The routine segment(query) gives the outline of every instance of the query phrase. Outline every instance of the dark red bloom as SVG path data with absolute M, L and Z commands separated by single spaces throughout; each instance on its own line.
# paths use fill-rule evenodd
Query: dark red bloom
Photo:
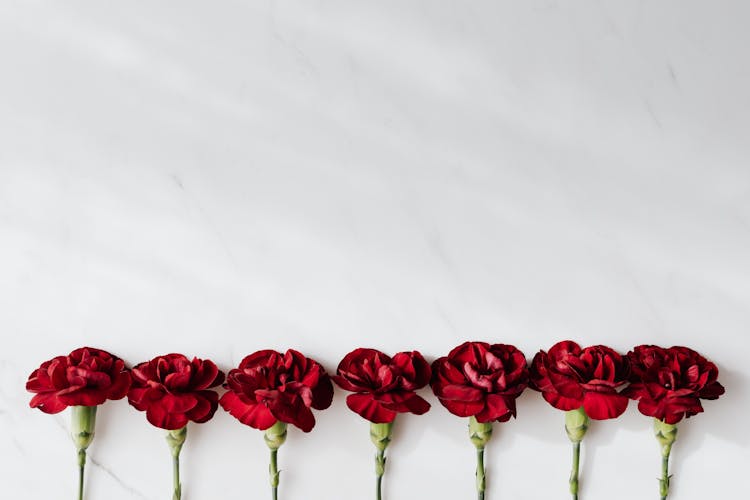
M 140 411 L 146 411 L 148 421 L 155 426 L 169 430 L 181 429 L 190 421 L 202 423 L 212 418 L 218 406 L 218 394 L 210 388 L 218 386 L 224 381 L 224 375 L 212 361 L 195 358 L 191 361 L 182 354 L 167 354 L 139 364 L 131 370 L 132 384 L 128 394 L 129 403 Z
M 585 412 L 592 419 L 608 419 L 617 417 L 625 411 L 629 399 L 616 390 L 626 383 L 629 373 L 629 365 L 627 359 L 609 347 L 599 345 L 583 348 L 571 341 L 563 341 L 554 345 L 548 352 L 540 351 L 533 359 L 530 370 L 530 386 L 534 389 L 542 392 L 543 398 L 558 410 L 574 410 L 583 406 Z
M 410 412 L 418 415 L 426 413 L 430 409 L 430 404 L 414 392 L 423 387 L 429 382 L 431 374 L 430 366 L 418 351 L 398 353 L 392 358 L 376 349 L 358 348 L 346 355 L 339 365 L 334 380 L 341 388 L 355 393 L 347 397 L 347 407 L 373 423 L 388 423 L 393 421 L 399 412 Z
M 244 358 L 238 368 L 230 371 L 224 388 L 230 389 L 220 399 L 221 406 L 232 415 L 245 424 L 261 430 L 266 430 L 278 421 L 293 424 L 308 433 L 315 425 L 315 419 L 310 407 L 321 410 L 329 407 L 332 401 L 333 387 L 329 376 L 320 364 L 296 351 L 289 348 L 285 354 L 272 350 L 259 351 Z
M 441 357 L 432 364 L 432 378 L 431 385 L 434 393 L 450 412 L 461 417 L 475 416 L 478 422 L 485 423 L 493 421 L 505 422 L 516 415 L 516 399 L 526 388 L 528 381 L 528 370 L 524 354 L 512 345 L 498 344 L 491 345 L 484 342 L 465 342 L 452 350 L 447 357 Z
M 633 399 L 638 401 L 638 410 L 645 415 L 654 417 L 669 424 L 675 424 L 685 417 L 690 417 L 704 411 L 700 399 L 715 400 L 724 393 L 726 389 L 717 381 L 718 371 L 716 366 L 698 353 L 686 347 L 676 346 L 667 349 L 651 345 L 640 345 L 627 354 L 631 365 L 631 385 L 622 393 Z
M 52 414 L 60 412 L 69 406 L 97 406 L 109 399 L 115 400 L 121 399 L 127 394 L 130 383 L 130 376 L 123 360 L 105 351 L 88 347 L 73 350 L 68 356 L 59 356 L 45 362 L 29 376 L 26 385 L 27 390 L 35 394 L 30 403 L 31 408 L 38 408 L 45 413 Z

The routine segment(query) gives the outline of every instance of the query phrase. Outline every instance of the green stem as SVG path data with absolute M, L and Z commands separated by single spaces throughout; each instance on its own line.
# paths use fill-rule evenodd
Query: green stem
M 668 471 L 669 455 L 668 455 L 662 457 L 662 476 L 660 480 L 660 492 L 661 500 L 667 500 L 669 485 L 669 479 L 670 477 Z
M 173 500 L 181 500 L 181 495 L 180 468 L 179 463 L 179 456 L 187 435 L 187 426 L 181 428 L 167 431 L 166 440 L 173 458 Z
M 83 500 L 84 482 L 84 476 L 86 457 L 86 453 L 85 449 L 79 449 L 78 452 L 79 481 L 78 494 L 78 500 Z
M 173 500 L 180 500 L 181 498 L 180 468 L 179 463 L 179 456 L 174 456 L 173 459 Z
M 486 476 L 484 464 L 484 453 L 485 447 L 492 437 L 493 427 L 491 422 L 481 423 L 476 420 L 475 416 L 469 417 L 469 423 L 468 427 L 470 440 L 474 445 L 477 452 L 476 483 L 476 487 L 479 500 L 484 500 L 486 487 Z
M 578 489 L 579 483 L 578 479 L 579 473 L 580 447 L 580 442 L 573 442 L 573 458 L 572 469 L 570 478 L 569 482 L 570 486 L 570 492 L 572 496 L 573 500 L 578 500 Z
M 272 499 L 277 500 L 278 496 L 279 472 L 277 466 L 277 449 L 270 450 L 270 464 L 269 469 L 270 479 L 272 490 Z
M 666 500 L 668 496 L 671 476 L 669 474 L 669 458 L 671 451 L 671 447 L 676 439 L 677 431 L 676 425 L 667 423 L 658 419 L 654 419 L 654 433 L 661 447 L 662 462 L 661 467 L 661 478 L 659 479 L 660 491 L 660 496 L 661 500 Z
M 570 492 L 573 500 L 578 500 L 579 480 L 580 444 L 586 434 L 590 420 L 582 406 L 578 409 L 566 411 L 565 416 L 565 426 L 566 432 L 573 446 L 573 461 L 571 475 L 569 481 Z
M 476 482 L 477 484 L 478 500 L 484 500 L 485 496 L 486 482 L 485 476 L 484 459 L 484 448 L 479 448 L 477 451 Z
M 279 447 L 285 442 L 287 433 L 287 424 L 278 420 L 276 423 L 265 431 L 264 439 L 270 451 L 269 478 L 272 491 L 272 499 L 277 500 L 279 480 L 280 473 L 277 466 L 277 452 Z
M 86 451 L 93 440 L 94 436 L 97 406 L 73 406 L 71 409 L 71 436 L 77 450 L 79 473 L 79 477 L 78 500 L 83 500 L 84 482 L 84 474 L 86 458 Z
M 391 439 L 393 422 L 388 423 L 370 423 L 370 437 L 372 442 L 375 446 L 377 451 L 375 458 L 376 486 L 376 499 L 381 500 L 382 496 L 382 478 L 384 474 L 386 460 L 385 451 Z
M 382 500 L 382 478 L 384 474 L 385 461 L 384 450 L 378 450 L 376 454 L 375 463 L 376 461 L 376 500 Z

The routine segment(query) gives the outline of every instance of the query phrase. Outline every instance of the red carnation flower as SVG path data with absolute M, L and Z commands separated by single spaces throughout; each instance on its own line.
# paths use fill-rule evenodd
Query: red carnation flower
M 432 376 L 431 385 L 434 393 L 443 405 L 452 413 L 461 417 L 469 417 L 469 436 L 477 451 L 476 484 L 479 499 L 484 499 L 486 486 L 484 462 L 485 448 L 492 436 L 492 421 L 505 422 L 516 415 L 516 400 L 526 387 L 528 382 L 528 369 L 525 355 L 512 345 L 498 344 L 491 345 L 484 342 L 466 342 L 454 348 L 446 357 L 438 358 L 432 365 Z
M 534 357 L 530 370 L 530 384 L 533 389 L 541 391 L 544 399 L 557 409 L 564 410 L 574 410 L 582 407 L 590 418 L 601 420 L 618 417 L 625 411 L 629 399 L 616 390 L 628 382 L 629 366 L 627 359 L 609 347 L 599 345 L 583 348 L 571 341 L 563 341 L 554 345 L 547 353 L 541 351 Z
M 656 418 L 670 424 L 675 424 L 685 417 L 690 417 L 704 411 L 700 399 L 715 400 L 724 393 L 726 389 L 717 381 L 718 373 L 716 365 L 688 347 L 676 346 L 666 349 L 651 345 L 640 345 L 627 354 L 631 365 L 630 386 L 622 393 L 638 402 L 638 409 L 642 414 Z
M 180 480 L 179 456 L 187 435 L 187 422 L 192 421 L 198 423 L 206 422 L 212 418 L 218 406 L 218 394 L 210 389 L 223 383 L 224 375 L 212 361 L 195 358 L 191 361 L 183 355 L 174 353 L 156 357 L 149 361 L 141 363 L 131 370 L 132 385 L 128 394 L 129 403 L 140 411 L 146 411 L 147 420 L 155 426 L 167 430 L 167 440 L 173 459 L 173 480 L 174 490 L 172 498 L 177 500 L 181 498 L 182 487 Z
M 228 390 L 220 399 L 221 406 L 244 424 L 262 430 L 268 429 L 278 421 L 293 424 L 308 433 L 315 426 L 315 418 L 310 408 L 321 410 L 329 407 L 332 401 L 333 391 L 331 380 L 323 367 L 315 361 L 290 348 L 285 354 L 270 350 L 259 351 L 244 358 L 238 368 L 230 371 L 225 386 Z
M 544 399 L 556 408 L 565 411 L 565 428 L 573 447 L 573 465 L 569 481 L 570 491 L 574 499 L 578 499 L 579 478 L 580 445 L 589 426 L 590 418 L 602 420 L 618 417 L 626 410 L 628 398 L 616 390 L 626 383 L 629 372 L 629 366 L 627 359 L 609 347 L 598 345 L 582 349 L 577 343 L 568 340 L 557 343 L 547 352 L 541 351 L 534 357 L 530 370 L 530 386 L 534 389 L 542 392 Z
M 338 366 L 337 375 L 332 377 L 339 387 L 355 393 L 347 397 L 347 407 L 373 423 L 391 423 L 399 412 L 409 412 L 420 415 L 428 411 L 431 405 L 414 392 L 428 384 L 431 374 L 430 366 L 418 351 L 398 353 L 392 358 L 375 349 L 359 348 L 347 354 Z
M 183 427 L 190 421 L 202 423 L 212 418 L 218 406 L 218 394 L 210 389 L 223 383 L 224 375 L 212 361 L 195 358 L 191 361 L 182 354 L 167 354 L 139 364 L 131 370 L 132 384 L 128 394 L 129 403 L 140 411 L 146 411 L 147 420 L 155 426 L 168 430 L 175 430 Z
M 662 464 L 659 485 L 660 498 L 667 499 L 672 475 L 669 474 L 669 459 L 677 434 L 677 423 L 684 418 L 688 418 L 704 411 L 699 399 L 716 399 L 726 391 L 718 381 L 718 370 L 716 366 L 698 353 L 686 347 L 676 346 L 667 349 L 652 345 L 641 345 L 628 352 L 628 358 L 631 365 L 630 386 L 622 393 L 637 401 L 640 413 L 654 418 L 654 433 L 661 447 Z
M 374 349 L 358 348 L 346 355 L 339 365 L 334 380 L 343 389 L 354 392 L 347 397 L 347 406 L 353 411 L 370 421 L 370 437 L 377 450 L 376 455 L 376 500 L 381 500 L 382 479 L 385 468 L 385 451 L 391 440 L 393 422 L 398 413 L 409 412 L 419 415 L 428 412 L 430 404 L 414 392 L 427 385 L 431 376 L 430 366 L 418 351 L 401 352 L 392 357 Z
M 45 362 L 29 376 L 25 388 L 30 392 L 35 393 L 30 402 L 30 406 L 49 414 L 58 413 L 71 406 L 71 436 L 77 449 L 79 473 L 78 498 L 82 500 L 84 491 L 84 474 L 87 449 L 93 441 L 94 436 L 97 407 L 106 401 L 122 399 L 127 393 L 131 382 L 130 375 L 123 360 L 105 351 L 88 347 L 73 350 L 68 356 L 59 356 Z
M 277 491 L 279 483 L 279 472 L 277 466 L 277 451 L 286 440 L 287 424 L 293 424 L 308 433 L 315 426 L 315 419 L 310 407 L 320 410 L 330 407 L 333 395 L 333 387 L 329 376 L 320 364 L 296 351 L 289 348 L 284 355 L 274 350 L 262 350 L 245 357 L 237 369 L 230 370 L 225 386 L 228 390 L 220 400 L 221 406 L 232 415 L 246 425 L 265 431 L 264 439 L 271 452 L 269 475 L 273 499 L 277 498 Z
M 73 350 L 68 356 L 59 356 L 45 362 L 30 374 L 25 388 L 36 395 L 30 400 L 30 406 L 49 414 L 59 413 L 69 406 L 97 406 L 108 400 L 122 399 L 127 393 L 130 385 L 130 376 L 123 360 L 105 351 L 88 347 Z
M 452 413 L 461 417 L 475 416 L 478 422 L 483 423 L 494 421 L 504 422 L 516 416 L 516 399 L 526 388 L 528 381 L 528 370 L 524 354 L 512 345 L 498 344 L 491 345 L 484 342 L 465 342 L 452 350 L 446 357 L 442 357 L 433 362 L 431 387 L 441 403 Z

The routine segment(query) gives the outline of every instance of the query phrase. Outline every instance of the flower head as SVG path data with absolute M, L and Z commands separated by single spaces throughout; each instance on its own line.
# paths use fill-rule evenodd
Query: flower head
M 123 360 L 105 351 L 88 347 L 84 347 L 75 350 L 66 356 L 59 356 L 45 362 L 30 374 L 26 384 L 26 389 L 35 394 L 30 402 L 30 406 L 49 414 L 59 413 L 69 406 L 97 406 L 109 399 L 114 400 L 122 399 L 127 394 L 130 383 L 130 376 Z
M 631 365 L 630 385 L 623 393 L 638 402 L 638 410 L 645 415 L 651 416 L 668 424 L 675 424 L 685 417 L 690 417 L 704 411 L 700 399 L 716 399 L 726 391 L 717 380 L 718 372 L 717 366 L 695 351 L 686 347 L 676 346 L 667 349 L 651 345 L 640 345 L 627 354 Z
M 346 355 L 339 365 L 334 380 L 340 387 L 354 393 L 347 397 L 347 407 L 373 423 L 391 423 L 399 412 L 409 412 L 422 415 L 430 409 L 429 403 L 414 392 L 428 384 L 431 374 L 430 366 L 418 351 L 401 352 L 392 357 L 374 349 L 358 348 Z
M 191 360 L 181 354 L 167 354 L 139 364 L 131 370 L 132 384 L 128 394 L 129 403 L 140 411 L 145 411 L 148 421 L 158 427 L 169 430 L 181 429 L 190 421 L 202 423 L 212 419 L 218 405 L 218 395 L 212 388 L 220 385 L 224 380 L 224 375 L 212 361 L 195 358 Z
M 465 342 L 452 350 L 447 356 L 437 359 L 432 365 L 432 379 L 431 384 L 433 391 L 443 405 L 453 414 L 463 417 L 475 416 L 478 422 L 483 423 L 494 421 L 504 422 L 516 416 L 516 399 L 526 387 L 528 382 L 528 370 L 524 354 L 512 345 L 498 344 L 491 345 L 484 342 Z
M 332 401 L 333 389 L 331 381 L 325 370 L 320 364 L 297 351 L 290 349 L 283 354 L 273 350 L 262 350 L 245 357 L 237 368 L 230 371 L 224 386 L 228 391 L 220 399 L 221 406 L 244 424 L 262 430 L 268 429 L 278 421 L 294 424 L 305 432 L 309 432 L 315 426 L 315 418 L 310 408 L 321 410 L 329 407 Z
M 587 415 L 593 419 L 608 419 L 617 417 L 625 411 L 628 403 L 627 397 L 617 392 L 619 388 L 628 382 L 629 366 L 627 359 L 609 347 L 599 345 L 582 348 L 576 343 L 568 340 L 557 343 L 547 352 L 541 351 L 534 357 L 530 370 L 530 386 L 534 389 L 542 392 L 544 399 L 554 407 L 561 410 L 573 410 L 583 407 Z

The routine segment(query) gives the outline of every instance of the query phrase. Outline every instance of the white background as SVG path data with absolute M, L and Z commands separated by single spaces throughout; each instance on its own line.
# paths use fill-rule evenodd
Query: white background
M 3 498 L 73 499 L 76 484 L 75 453 L 67 434 L 68 412 L 53 417 L 28 408 L 25 378 L 40 362 L 84 344 L 105 348 L 133 363 L 172 351 L 212 358 L 226 371 L 256 349 L 296 347 L 333 370 L 346 351 L 367 345 L 391 352 L 417 348 L 431 361 L 466 339 L 512 342 L 528 355 L 565 338 L 627 350 L 638 343 L 685 344 L 716 361 L 728 393 L 681 426 L 673 460 L 673 499 L 735 498 L 747 491 L 750 439 L 747 429 L 750 340 L 750 63 L 747 1 L 343 1 L 106 2 L 6 0 L 0 4 L 0 471 Z M 346 408 L 341 391 L 309 435 L 293 429 L 280 453 L 282 500 L 372 499 L 373 453 L 366 422 Z M 474 498 L 474 452 L 462 420 L 451 415 L 425 390 L 433 408 L 427 415 L 398 417 L 385 483 L 387 499 Z M 570 452 L 561 414 L 531 391 L 520 398 L 518 420 L 497 426 L 488 453 L 489 499 L 566 499 Z M 101 407 L 87 486 L 89 499 L 166 499 L 171 495 L 170 458 L 162 433 L 123 400 Z M 183 456 L 184 500 L 267 498 L 267 450 L 259 433 L 220 411 L 208 425 L 191 425 Z M 582 500 L 657 499 L 659 455 L 650 422 L 632 405 L 621 419 L 594 424 L 584 442 Z

